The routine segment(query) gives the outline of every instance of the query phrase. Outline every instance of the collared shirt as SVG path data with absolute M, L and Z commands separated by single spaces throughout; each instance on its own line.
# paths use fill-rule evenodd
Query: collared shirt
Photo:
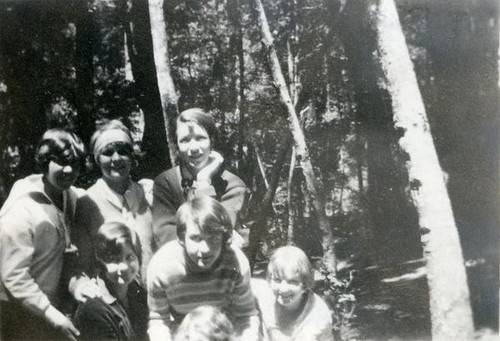
M 136 232 L 140 240 L 142 249 L 142 257 L 141 278 L 145 281 L 146 277 L 147 267 L 155 249 L 152 228 L 152 217 L 150 208 L 141 187 L 137 183 L 130 181 L 129 186 L 124 195 L 122 195 L 114 191 L 106 184 L 104 180 L 100 179 L 87 190 L 88 196 L 82 198 L 78 201 L 75 224 L 78 225 L 78 230 L 73 239 L 79 249 L 80 255 L 84 268 L 91 274 L 95 274 L 96 268 L 93 245 L 93 239 L 99 228 L 104 222 L 122 222 Z

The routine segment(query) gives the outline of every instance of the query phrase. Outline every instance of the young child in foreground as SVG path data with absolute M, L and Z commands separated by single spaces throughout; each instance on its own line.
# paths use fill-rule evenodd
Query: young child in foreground
M 231 247 L 232 224 L 229 216 L 223 206 L 216 200 L 206 196 L 195 198 L 181 205 L 176 215 L 178 240 L 169 242 L 159 249 L 150 262 L 147 280 L 148 285 L 149 323 L 148 333 L 151 341 L 169 341 L 174 330 L 184 316 L 199 306 L 208 305 L 220 308 L 228 317 L 234 325 L 238 339 L 254 341 L 259 339 L 259 321 L 250 285 L 250 267 L 247 259 L 239 249 Z
M 175 336 L 175 341 L 231 341 L 235 340 L 234 333 L 234 327 L 227 317 L 217 308 L 210 306 L 201 306 L 188 313 L 179 327 Z
M 285 246 L 276 250 L 272 257 L 268 266 L 267 282 L 256 280 L 252 282 L 252 288 L 256 296 L 261 314 L 264 332 L 264 339 L 272 341 L 333 341 L 331 314 L 325 302 L 312 291 L 313 279 L 312 266 L 304 252 L 299 248 L 292 246 Z
M 147 340 L 147 333 L 148 311 L 146 290 L 142 287 L 139 274 L 141 266 L 142 254 L 140 240 L 137 234 L 121 222 L 109 222 L 102 225 L 98 230 L 94 239 L 94 243 L 98 272 L 96 280 L 102 292 L 102 297 L 87 300 L 78 307 L 74 318 L 75 324 L 81 333 L 80 340 Z

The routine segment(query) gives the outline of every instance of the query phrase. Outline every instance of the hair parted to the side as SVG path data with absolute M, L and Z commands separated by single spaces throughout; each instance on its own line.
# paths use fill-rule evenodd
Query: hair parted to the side
M 218 308 L 211 306 L 201 306 L 196 308 L 186 315 L 183 321 L 177 330 L 174 341 L 199 341 L 201 336 L 205 341 L 231 341 L 235 340 L 234 328 L 231 322 L 224 313 L 221 312 Z
M 274 278 L 282 278 L 284 273 L 287 271 L 294 272 L 298 274 L 303 284 L 306 289 L 312 289 L 314 283 L 314 279 L 312 270 L 312 266 L 306 254 L 300 248 L 293 246 L 284 246 L 277 249 L 273 254 L 268 265 L 267 276 L 268 281 Z
M 132 249 L 139 260 L 139 264 L 142 264 L 142 253 L 140 241 L 137 233 L 124 224 L 119 222 L 107 222 L 100 226 L 94 238 L 95 246 L 95 254 L 99 270 L 102 271 L 106 268 L 104 263 L 108 262 L 115 257 L 121 254 L 125 245 L 129 245 Z
M 177 234 L 180 241 L 184 241 L 186 230 L 186 226 L 188 222 L 192 222 L 199 226 L 200 230 L 209 234 L 222 234 L 224 243 L 230 240 L 233 228 L 231 220 L 225 208 L 216 200 L 208 196 L 201 196 L 188 201 L 181 205 L 178 210 L 176 216 Z
M 49 163 L 52 161 L 62 165 L 78 163 L 80 170 L 85 170 L 85 146 L 79 137 L 75 134 L 66 130 L 58 128 L 54 128 L 46 131 L 43 135 L 36 149 L 35 158 L 37 169 L 43 173 L 47 173 Z
M 217 142 L 217 129 L 213 117 L 200 108 L 191 108 L 181 112 L 176 121 L 176 125 L 180 122 L 185 123 L 193 123 L 198 125 L 207 131 L 213 149 Z M 175 137 L 177 141 L 177 136 L 175 136 Z

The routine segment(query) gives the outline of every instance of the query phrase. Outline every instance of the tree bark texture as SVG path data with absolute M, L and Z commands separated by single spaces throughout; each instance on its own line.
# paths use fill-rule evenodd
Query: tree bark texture
M 130 0 L 131 6 L 126 26 L 126 32 L 129 38 L 127 41 L 132 71 L 135 82 L 135 89 L 140 108 L 144 111 L 144 118 L 145 124 L 141 147 L 144 154 L 139 163 L 139 173 L 148 178 L 153 178 L 164 170 L 170 168 L 172 162 L 165 155 L 169 155 L 168 146 L 165 131 L 157 128 L 165 125 L 164 121 L 160 95 L 158 89 L 151 31 L 148 2 L 140 0 Z
M 169 157 L 173 166 L 176 162 L 175 158 L 176 152 L 176 144 L 174 140 L 174 135 L 175 120 L 178 114 L 178 109 L 177 104 L 178 100 L 173 79 L 170 70 L 170 62 L 168 50 L 168 41 L 166 24 L 163 7 L 163 0 L 149 0 L 149 10 L 151 26 L 151 31 L 153 43 L 154 60 L 155 60 L 157 78 L 163 112 L 165 128 L 169 150 Z
M 394 0 L 380 0 L 378 6 L 370 7 L 376 16 L 377 42 L 384 79 L 392 101 L 392 109 L 396 128 L 404 133 L 399 141 L 400 146 L 408 153 L 409 158 L 406 164 L 408 171 L 412 196 L 417 207 L 430 293 L 430 304 L 433 340 L 471 340 L 473 336 L 473 325 L 467 280 L 459 237 L 454 218 L 450 201 L 432 137 L 425 109 L 399 20 Z
M 324 202 L 319 189 L 319 185 L 316 179 L 303 132 L 285 81 L 274 45 L 272 37 L 261 0 L 254 1 L 258 16 L 258 22 L 261 33 L 261 39 L 265 52 L 268 57 L 268 64 L 270 68 L 274 86 L 277 90 L 280 99 L 287 109 L 289 128 L 293 137 L 297 158 L 302 168 L 306 181 L 308 190 L 311 194 L 313 198 L 313 203 L 318 219 L 319 226 L 322 233 L 323 263 L 325 270 L 332 274 L 336 274 L 336 264 L 333 233 L 324 211 Z
M 265 233 L 266 220 L 270 213 L 274 197 L 279 184 L 280 177 L 282 168 L 285 162 L 288 151 L 292 146 L 293 141 L 291 136 L 287 131 L 286 134 L 281 138 L 279 151 L 278 149 L 276 159 L 272 167 L 272 172 L 269 179 L 269 184 L 263 197 L 258 203 L 256 212 L 251 215 L 257 217 L 250 231 L 248 252 L 250 263 L 253 266 L 260 247 L 260 243 L 263 238 Z

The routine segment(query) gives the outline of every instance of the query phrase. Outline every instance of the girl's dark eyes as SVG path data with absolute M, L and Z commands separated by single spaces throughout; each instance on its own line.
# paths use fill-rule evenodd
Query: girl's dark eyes
M 137 257 L 136 258 L 135 254 L 131 254 L 129 255 L 128 255 L 126 259 L 128 260 L 126 261 L 134 261 Z

